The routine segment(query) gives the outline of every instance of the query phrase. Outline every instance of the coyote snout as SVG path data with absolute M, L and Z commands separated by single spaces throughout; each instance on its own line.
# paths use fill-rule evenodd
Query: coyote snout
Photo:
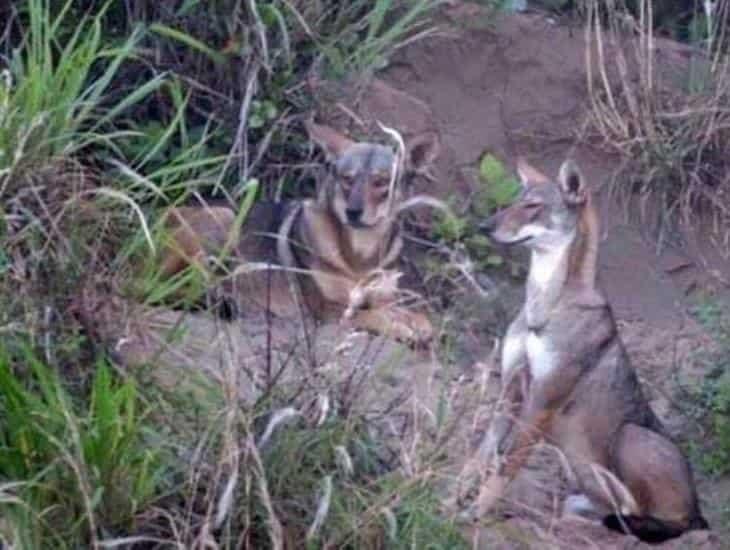
M 396 158 L 392 148 L 379 144 L 355 142 L 343 135 L 334 132 L 331 128 L 310 123 L 308 127 L 310 135 L 325 151 L 332 166 L 333 185 L 324 191 L 330 194 L 328 198 L 340 222 L 356 229 L 366 229 L 375 227 L 390 216 L 389 208 L 390 194 L 395 191 L 391 188 L 391 178 Z
M 348 149 L 348 154 L 341 158 L 347 162 L 337 162 L 335 168 L 339 177 L 335 192 L 334 207 L 341 220 L 354 228 L 361 229 L 373 227 L 389 215 L 388 208 L 388 200 L 390 193 L 391 169 L 395 159 L 391 149 L 380 145 L 374 145 L 368 148 L 359 147 L 356 143 Z M 341 216 L 344 209 L 345 217 Z
M 525 186 L 522 194 L 514 204 L 489 218 L 482 224 L 482 228 L 498 243 L 511 245 L 516 244 L 523 244 L 533 249 L 545 249 L 559 245 L 571 238 L 578 222 L 579 206 L 585 204 L 587 198 L 585 189 L 582 185 L 572 163 L 568 162 L 563 165 L 559 179 L 564 184 L 558 185 L 550 184 L 546 177 L 524 163 L 520 164 L 520 170 L 523 175 L 533 185 Z
M 571 464 L 574 475 L 572 494 L 565 502 L 565 511 L 597 514 L 608 528 L 632 533 L 649 542 L 658 542 L 707 525 L 700 512 L 690 465 L 650 408 L 618 334 L 612 311 L 596 281 L 599 223 L 585 179 L 572 161 L 565 161 L 555 182 L 523 162 L 517 164 L 524 192 L 513 205 L 485 221 L 484 228 L 491 238 L 503 244 L 523 244 L 532 251 L 524 306 L 510 326 L 503 341 L 501 364 L 505 408 L 494 418 L 480 455 L 490 457 L 493 475 L 482 488 L 479 503 L 482 511 L 490 506 L 527 460 L 532 445 L 542 437 L 560 448 Z

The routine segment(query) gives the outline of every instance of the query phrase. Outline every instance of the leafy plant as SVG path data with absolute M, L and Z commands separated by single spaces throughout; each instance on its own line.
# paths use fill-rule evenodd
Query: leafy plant
M 508 174 L 502 162 L 492 155 L 488 153 L 482 157 L 479 167 L 479 174 L 482 185 L 479 190 L 474 205 L 477 215 L 484 216 L 490 215 L 494 210 L 505 207 L 512 203 L 519 193 L 520 185 L 516 178 Z
M 494 250 L 489 240 L 479 229 L 479 224 L 496 211 L 508 205 L 516 198 L 520 188 L 518 180 L 508 173 L 501 161 L 487 152 L 480 161 L 478 172 L 479 177 L 477 189 L 470 204 L 470 209 L 461 216 L 446 214 L 437 219 L 432 232 L 436 238 L 450 246 L 461 244 L 465 247 L 470 256 L 478 262 L 479 267 L 486 268 L 504 264 L 504 258 Z M 452 204 L 452 211 L 456 211 L 456 205 Z

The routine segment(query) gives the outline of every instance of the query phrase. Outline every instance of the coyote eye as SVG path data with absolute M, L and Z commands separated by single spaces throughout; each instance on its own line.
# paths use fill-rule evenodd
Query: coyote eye
M 531 220 L 537 217 L 541 211 L 543 206 L 542 203 L 529 203 L 523 206 L 527 212 L 527 214 Z
M 389 179 L 385 178 L 378 178 L 373 181 L 373 185 L 377 188 L 379 189 L 383 189 L 388 187 L 390 183 Z

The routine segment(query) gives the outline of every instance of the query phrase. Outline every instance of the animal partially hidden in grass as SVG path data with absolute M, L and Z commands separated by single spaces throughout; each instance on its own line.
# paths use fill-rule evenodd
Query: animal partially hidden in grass
M 218 291 L 237 303 L 238 309 L 254 306 L 265 308 L 278 316 L 290 316 L 298 312 L 300 303 L 317 319 L 347 318 L 355 327 L 389 336 L 413 344 L 423 344 L 431 339 L 433 330 L 427 316 L 398 305 L 397 274 L 388 269 L 397 259 L 402 248 L 401 230 L 398 215 L 405 208 L 430 199 L 405 199 L 395 176 L 399 159 L 391 148 L 379 144 L 353 141 L 330 127 L 309 122 L 307 128 L 311 139 L 324 150 L 330 167 L 324 180 L 318 183 L 318 198 L 286 203 L 256 202 L 248 213 L 239 234 L 235 232 L 236 211 L 226 206 L 203 205 L 171 208 L 166 215 L 169 243 L 161 255 L 162 276 L 170 277 L 192 264 L 203 267 L 204 260 L 219 254 L 234 235 L 228 262 L 234 266 L 234 276 L 225 278 Z M 439 148 L 435 134 L 423 134 L 405 145 L 405 169 L 422 171 L 434 158 Z
M 700 512 L 690 465 L 650 408 L 618 334 L 611 308 L 596 281 L 600 222 L 583 175 L 571 160 L 562 164 L 557 183 L 522 161 L 517 164 L 524 190 L 514 204 L 487 219 L 482 227 L 493 241 L 507 245 L 523 244 L 532 251 L 524 306 L 507 331 L 501 351 L 502 392 L 504 408 L 495 416 L 481 450 L 490 462 L 487 470 L 491 475 L 482 486 L 478 504 L 479 514 L 491 507 L 528 458 L 531 446 L 543 437 L 563 452 L 572 466 L 574 493 L 565 500 L 564 511 L 586 515 L 598 514 L 608 528 L 631 533 L 650 543 L 678 536 L 685 531 L 709 527 Z

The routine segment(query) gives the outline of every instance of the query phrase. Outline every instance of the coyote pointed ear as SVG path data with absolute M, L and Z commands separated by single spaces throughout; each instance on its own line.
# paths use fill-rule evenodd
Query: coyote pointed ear
M 568 158 L 561 166 L 559 174 L 559 182 L 563 197 L 566 203 L 574 205 L 579 205 L 585 203 L 588 195 L 588 190 L 586 186 L 584 177 L 575 162 Z
M 550 179 L 541 172 L 530 165 L 524 157 L 520 156 L 517 160 L 517 172 L 523 187 L 527 187 L 530 185 L 547 183 Z
M 441 145 L 439 137 L 436 132 L 424 132 L 411 137 L 406 143 L 406 171 L 421 174 L 428 175 L 431 167 L 440 153 Z
M 324 152 L 328 161 L 332 161 L 338 158 L 348 149 L 356 143 L 339 132 L 328 126 L 317 124 L 309 119 L 305 124 L 308 133 L 311 140 L 317 144 Z

